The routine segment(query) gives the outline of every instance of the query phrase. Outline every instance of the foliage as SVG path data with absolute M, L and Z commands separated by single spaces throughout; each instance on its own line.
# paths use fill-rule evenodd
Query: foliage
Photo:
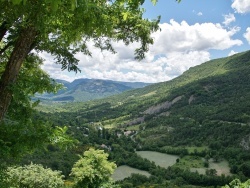
M 2 164 L 5 163 L 11 163 L 36 149 L 41 149 L 46 148 L 48 144 L 52 144 L 66 150 L 67 147 L 74 147 L 77 143 L 77 141 L 67 134 L 65 127 L 63 132 L 63 128 L 57 127 L 53 128 L 50 123 L 44 123 L 40 121 L 34 121 L 28 122 L 26 124 L 15 122 L 10 123 L 6 124 L 2 122 L 0 128 L 1 133 L 0 138 L 1 145 L 0 146 L 1 151 L 0 155 Z
M 69 148 L 75 147 L 78 142 L 78 140 L 72 138 L 71 136 L 67 135 L 68 126 L 67 128 L 66 126 L 62 127 L 56 126 L 53 130 L 53 132 L 49 139 L 51 144 L 53 145 L 57 145 L 60 148 L 64 150 L 67 150 Z
M 73 177 L 75 183 L 75 187 L 88 188 L 98 188 L 102 186 L 103 186 L 111 181 L 110 177 L 114 171 L 116 167 L 115 163 L 107 161 L 109 155 L 103 152 L 105 151 L 101 150 L 95 150 L 91 148 L 90 150 L 84 152 L 83 156 L 80 156 L 80 158 L 74 165 L 72 169 L 72 173 L 69 175 Z
M 250 180 L 246 180 L 248 181 L 242 183 L 239 179 L 237 179 L 233 180 L 233 181 L 228 184 L 230 185 L 226 185 L 221 188 L 249 188 L 250 186 Z
M 32 101 L 32 97 L 37 93 L 50 92 L 55 92 L 62 87 L 62 86 L 50 78 L 50 76 L 41 69 L 42 61 L 36 54 L 29 54 L 21 68 L 17 82 L 11 85 L 12 99 L 9 109 L 4 121 L 0 122 L 0 128 L 1 132 L 0 139 L 1 144 L 0 147 L 1 151 L 0 155 L 2 160 L 10 158 L 18 158 L 29 153 L 35 149 L 45 147 L 49 143 L 57 145 L 62 148 L 71 147 L 78 142 L 66 133 L 67 128 L 54 127 L 49 123 L 45 121 L 40 121 L 33 119 L 34 109 L 39 103 L 39 101 Z M 2 75 L 6 63 L 0 63 L 0 75 Z
M 192 68 L 179 77 L 168 82 L 151 85 L 142 89 L 138 89 L 104 99 L 82 103 L 57 104 L 49 107 L 35 116 L 38 119 L 51 120 L 54 125 L 65 123 L 70 125 L 69 132 L 80 140 L 80 145 L 73 153 L 80 153 L 90 146 L 101 147 L 102 144 L 108 146 L 109 158 L 115 161 L 118 166 L 127 165 L 138 169 L 148 171 L 151 175 L 150 179 L 143 177 L 141 186 L 148 187 L 152 186 L 159 187 L 207 187 L 223 186 L 238 177 L 242 182 L 249 178 L 249 163 L 250 155 L 248 150 L 249 144 L 249 104 L 250 99 L 249 78 L 250 53 L 249 51 L 240 54 L 208 62 Z M 199 168 L 204 165 L 201 158 L 228 161 L 233 176 L 218 175 L 213 171 L 203 174 L 195 173 L 190 171 L 192 160 L 180 166 L 172 166 L 166 169 L 158 167 L 151 162 L 136 155 L 135 150 L 157 151 L 163 153 L 175 154 L 180 156 L 180 164 L 188 156 L 199 159 L 197 163 Z M 148 108 L 161 104 L 167 101 L 172 102 L 177 96 L 182 96 L 181 100 L 175 103 L 168 109 L 161 109 L 158 113 L 144 114 Z M 133 179 L 127 179 L 120 182 L 120 186 L 135 187 L 139 184 Z M 132 136 L 125 136 L 124 133 L 129 129 L 133 131 L 133 127 L 137 127 Z M 143 121 L 130 126 L 132 120 L 143 117 Z M 105 125 L 112 125 L 110 130 L 104 129 Z M 217 169 L 210 164 L 210 168 Z M 189 101 L 192 95 L 194 100 Z
M 3 143 L 4 153 L 9 153 L 7 145 L 21 145 L 21 142 L 14 140 L 14 132 L 18 132 L 18 136 L 26 134 L 23 129 L 27 130 L 33 137 L 37 134 L 30 132 L 38 129 L 38 124 L 30 119 L 33 112 L 32 108 L 38 104 L 38 102 L 31 102 L 31 98 L 35 93 L 52 92 L 56 91 L 59 87 L 46 73 L 42 71 L 40 67 L 42 60 L 36 55 L 30 52 L 34 50 L 37 52 L 47 52 L 55 56 L 56 63 L 60 64 L 63 70 L 66 69 L 75 71 L 79 71 L 77 65 L 79 60 L 74 57 L 76 53 L 81 52 L 86 55 L 92 56 L 88 46 L 94 46 L 102 50 L 107 50 L 116 53 L 112 46 L 112 42 L 122 41 L 127 45 L 132 42 L 137 42 L 141 44 L 139 48 L 135 50 L 135 55 L 138 60 L 144 58 L 144 54 L 148 49 L 148 45 L 152 44 L 153 40 L 150 34 L 158 29 L 159 18 L 156 20 L 150 20 L 144 19 L 142 15 L 144 11 L 141 7 L 143 1 L 118 0 L 113 2 L 109 2 L 102 0 L 93 0 L 89 1 L 83 0 L 72 1 L 60 0 L 48 0 L 41 2 L 37 2 L 30 0 L 13 0 L 7 1 L 1 0 L 0 9 L 0 79 L 0 120 L 1 122 L 4 118 L 12 123 L 2 121 L 1 124 L 10 125 L 10 130 L 6 131 L 11 139 L 0 139 Z M 11 129 L 15 125 L 20 124 L 21 128 L 17 130 Z M 22 148 L 31 149 L 31 147 L 26 147 L 26 141 Z M 45 122 L 40 129 L 44 129 Z M 41 141 L 48 139 L 44 138 Z M 42 135 L 44 132 L 38 134 Z
M 39 101 L 31 101 L 32 97 L 37 93 L 42 93 L 46 92 L 51 93 L 55 93 L 57 90 L 62 88 L 62 84 L 57 84 L 46 72 L 42 70 L 40 66 L 43 64 L 42 59 L 32 53 L 27 56 L 20 70 L 18 77 L 17 82 L 12 84 L 10 88 L 12 92 L 12 101 L 10 105 L 6 119 L 9 119 L 17 121 L 30 121 L 31 115 L 33 112 L 33 108 L 39 104 Z M 3 73 L 7 62 L 0 62 L 0 77 Z M 5 55 L 8 56 L 9 54 Z
M 6 176 L 4 180 L 4 183 L 10 187 L 17 188 L 21 187 L 34 188 L 45 188 L 43 187 L 49 188 L 53 188 L 58 187 L 56 188 L 64 187 L 64 182 L 62 179 L 63 177 L 59 171 L 52 171 L 51 169 L 47 168 L 43 168 L 42 165 L 32 164 L 21 167 L 19 166 L 8 167 L 6 171 Z
M 79 69 L 77 66 L 78 60 L 73 56 L 78 52 L 82 52 L 86 55 L 92 55 L 88 48 L 89 40 L 92 39 L 94 46 L 103 50 L 107 50 L 114 52 L 111 42 L 112 40 L 117 41 L 121 40 L 127 45 L 131 42 L 137 41 L 141 43 L 141 47 L 136 50 L 136 57 L 139 59 L 144 58 L 144 52 L 148 50 L 148 45 L 153 42 L 150 33 L 158 29 L 157 25 L 160 20 L 150 21 L 142 18 L 143 11 L 140 7 L 143 2 L 139 0 L 134 1 L 120 0 L 108 3 L 102 0 L 96 1 L 88 1 L 84 0 L 72 1 L 57 0 L 53 1 L 49 0 L 42 3 L 36 3 L 30 0 L 14 0 L 10 1 L 1 1 L 0 11 L 1 17 L 0 22 L 3 31 L 8 32 L 7 40 L 3 42 L 3 49 L 9 49 L 14 46 L 18 38 L 22 37 L 22 32 L 28 28 L 32 28 L 36 31 L 32 42 L 31 49 L 34 48 L 39 51 L 45 51 L 50 53 L 56 57 L 57 63 L 61 64 L 63 69 L 78 71 Z

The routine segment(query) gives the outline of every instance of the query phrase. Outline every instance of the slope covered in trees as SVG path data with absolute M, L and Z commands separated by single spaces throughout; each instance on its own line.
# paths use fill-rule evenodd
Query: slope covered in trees
M 101 98 L 105 98 L 105 97 L 121 93 L 128 90 L 133 90 L 131 89 L 146 87 L 144 86 L 150 85 L 149 83 L 135 82 L 131 82 L 113 81 L 109 80 L 93 79 L 78 79 L 71 82 L 72 83 L 62 80 L 57 80 L 55 81 L 64 85 L 64 88 L 60 90 L 55 94 L 51 93 L 47 93 L 40 95 L 36 95 L 35 99 L 39 99 L 43 102 L 52 102 L 50 101 L 65 102 L 80 101 L 82 102 Z
M 175 185 L 182 187 L 198 186 L 203 187 L 228 184 L 233 178 L 239 178 L 243 182 L 250 177 L 250 165 L 249 144 L 250 131 L 249 127 L 250 115 L 250 90 L 249 86 L 250 76 L 250 50 L 233 56 L 210 61 L 198 66 L 191 68 L 179 77 L 170 81 L 151 85 L 144 88 L 126 92 L 104 99 L 83 103 L 73 103 L 39 107 L 36 118 L 50 120 L 55 124 L 67 124 L 72 135 L 80 141 L 80 145 L 73 153 L 81 152 L 86 147 L 92 146 L 105 148 L 117 165 L 126 165 L 150 172 L 151 177 L 133 176 L 119 183 L 125 187 L 143 185 L 156 185 L 164 187 L 171 187 Z M 180 161 L 185 160 L 189 155 L 204 158 L 204 166 L 207 166 L 206 161 L 211 160 L 218 161 L 225 160 L 229 162 L 230 171 L 233 175 L 232 177 L 214 176 L 214 172 L 208 171 L 206 175 L 190 172 L 185 165 L 170 167 L 166 169 L 158 167 L 134 153 L 134 149 L 157 151 L 180 156 Z M 46 155 L 54 154 L 54 160 L 58 162 L 59 156 L 51 147 L 51 153 Z M 64 166 L 64 162 L 60 159 L 60 163 L 53 168 L 57 169 Z M 129 132 L 134 135 L 130 137 L 125 136 Z M 37 160 L 34 156 L 29 159 Z M 43 159 L 38 161 L 43 163 Z

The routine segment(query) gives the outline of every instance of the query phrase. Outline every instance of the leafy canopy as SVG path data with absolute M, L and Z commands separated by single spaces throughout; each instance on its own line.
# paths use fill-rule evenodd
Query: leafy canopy
M 51 169 L 47 168 L 43 168 L 43 165 L 31 164 L 22 167 L 20 166 L 8 167 L 5 173 L 5 177 L 2 183 L 3 184 L 7 186 L 5 187 L 17 187 L 38 188 L 45 188 L 43 187 L 49 188 L 53 188 L 58 187 L 56 188 L 64 187 L 64 181 L 62 180 L 63 176 L 60 171 L 52 171 Z
M 233 180 L 233 181 L 228 184 L 230 185 L 226 185 L 221 188 L 249 188 L 250 186 L 250 179 L 245 182 L 242 182 L 238 179 L 237 179 Z
M 5 23 L 9 34 L 6 38 L 6 45 L 10 43 L 15 44 L 16 39 L 20 36 L 21 30 L 25 28 L 34 28 L 37 34 L 31 47 L 38 51 L 45 51 L 55 56 L 56 63 L 61 64 L 63 69 L 78 71 L 79 69 L 77 66 L 79 60 L 73 56 L 79 52 L 92 56 L 88 47 L 90 39 L 94 46 L 103 50 L 115 51 L 112 46 L 112 41 L 122 41 L 127 45 L 132 42 L 138 42 L 141 44 L 139 48 L 135 50 L 135 58 L 140 59 L 145 57 L 145 53 L 148 49 L 148 45 L 153 43 L 150 33 L 158 29 L 159 19 L 151 21 L 142 17 L 144 11 L 141 7 L 145 0 L 74 0 L 70 1 L 66 0 L 46 0 L 42 1 L 24 0 L 12 0 L 8 1 L 2 0 L 0 6 L 0 23 Z M 157 0 L 152 0 L 154 4 Z
M 42 138 L 39 136 L 46 136 L 43 140 L 47 140 L 49 135 L 45 134 L 44 129 L 38 126 L 39 122 L 34 124 L 31 121 L 32 107 L 37 103 L 31 103 L 29 98 L 37 92 L 52 91 L 56 90 L 56 85 L 52 83 L 48 76 L 40 68 L 41 60 L 35 55 L 30 53 L 33 49 L 37 52 L 47 52 L 55 57 L 55 62 L 61 65 L 63 70 L 67 69 L 70 71 L 79 71 L 78 62 L 74 55 L 79 52 L 91 56 L 88 46 L 92 44 L 98 48 L 116 53 L 112 46 L 112 42 L 122 41 L 127 45 L 132 42 L 136 42 L 140 43 L 140 47 L 134 51 L 137 59 L 143 59 L 148 48 L 148 45 L 154 43 L 150 34 L 158 29 L 159 18 L 152 21 L 142 18 L 144 10 L 141 7 L 145 0 L 46 0 L 42 1 L 26 0 L 0 0 L 0 73 L 1 77 L 0 84 L 0 94 L 3 99 L 0 103 L 0 122 L 4 117 L 12 122 L 2 122 L 2 124 L 14 125 L 10 129 L 9 136 L 0 138 L 0 142 L 4 142 L 5 152 L 12 153 L 7 150 L 15 145 L 18 146 L 21 140 L 28 135 L 32 136 L 28 138 Z M 24 142 L 24 148 L 30 148 L 30 143 Z M 14 132 L 16 131 L 20 137 L 16 138 Z M 41 134 L 37 134 L 35 130 L 40 130 Z M 1 129 L 7 127 L 1 125 Z M 15 79 L 19 73 L 18 80 Z M 17 154 L 23 151 L 19 150 Z M 156 4 L 155 0 L 151 1 Z M 17 131 L 14 127 L 18 127 Z
M 89 149 L 89 150 L 84 152 L 83 156 L 80 156 L 80 158 L 74 165 L 72 169 L 72 173 L 69 175 L 73 177 L 75 183 L 75 187 L 88 188 L 98 188 L 102 186 L 111 182 L 111 178 L 109 177 L 113 174 L 115 167 L 116 169 L 116 164 L 108 161 L 108 154 L 106 154 L 103 150 L 99 150 Z
M 29 54 L 24 62 L 22 66 L 16 83 L 11 85 L 10 88 L 12 92 L 12 100 L 5 120 L 0 123 L 0 162 L 6 161 L 10 158 L 14 158 L 16 159 L 30 152 L 35 149 L 46 147 L 47 144 L 54 144 L 64 149 L 72 146 L 77 142 L 66 134 L 67 127 L 55 127 L 53 128 L 51 124 L 47 122 L 41 122 L 32 118 L 34 114 L 34 108 L 40 101 L 32 101 L 31 99 L 36 93 L 51 92 L 55 92 L 62 87 L 49 77 L 49 75 L 40 68 L 42 61 L 36 54 Z M 0 63 L 0 77 L 4 71 L 5 63 Z M 8 57 L 9 53 L 8 49 L 2 59 L 3 60 Z

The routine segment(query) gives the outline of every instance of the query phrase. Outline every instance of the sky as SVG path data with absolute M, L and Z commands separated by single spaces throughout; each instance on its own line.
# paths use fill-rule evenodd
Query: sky
M 138 44 L 134 43 L 126 47 L 122 42 L 112 44 L 117 53 L 103 52 L 91 46 L 92 58 L 79 53 L 75 56 L 80 60 L 79 65 L 81 72 L 76 74 L 74 72 L 62 71 L 60 65 L 55 64 L 52 56 L 45 53 L 39 55 L 45 60 L 42 69 L 49 73 L 52 78 L 70 81 L 81 78 L 104 79 L 120 81 L 139 82 L 156 83 L 170 80 L 180 75 L 191 67 L 201 64 L 212 59 L 229 56 L 250 49 L 250 0 L 182 0 L 180 4 L 173 0 L 159 0 L 154 7 L 150 0 L 146 0 L 143 6 L 146 10 L 144 17 L 150 19 L 156 19 L 160 14 L 161 18 L 160 26 L 161 30 L 151 34 L 154 41 L 146 55 L 145 59 L 137 62 L 134 58 L 134 51 Z

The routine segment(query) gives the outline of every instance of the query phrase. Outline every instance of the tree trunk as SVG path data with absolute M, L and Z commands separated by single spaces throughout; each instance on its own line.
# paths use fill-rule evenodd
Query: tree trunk
M 5 21 L 1 24 L 0 29 L 0 42 L 2 40 L 4 36 L 7 32 L 7 26 L 6 28 L 7 22 Z
M 36 37 L 37 33 L 34 27 L 28 27 L 24 29 L 23 29 L 20 34 L 16 42 L 13 50 L 10 56 L 9 60 L 1 77 L 0 84 L 0 121 L 2 121 L 7 111 L 11 101 L 12 97 L 11 86 L 15 83 L 22 64 L 25 58 L 30 51 L 32 43 L 33 43 Z

